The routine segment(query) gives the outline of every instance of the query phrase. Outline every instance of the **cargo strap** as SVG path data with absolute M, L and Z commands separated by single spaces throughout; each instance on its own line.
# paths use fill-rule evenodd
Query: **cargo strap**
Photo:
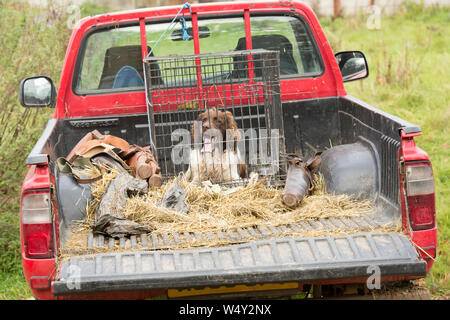
M 144 78 L 145 92 L 147 110 L 149 137 L 151 150 L 155 157 L 157 157 L 152 135 L 151 122 L 150 112 L 149 109 L 152 105 L 149 100 L 147 86 L 148 86 L 147 81 L 145 76 Z M 183 9 L 189 9 L 192 16 L 191 6 L 187 1 L 180 9 L 167 28 L 159 38 L 155 44 L 147 54 L 146 58 L 150 57 L 154 50 L 165 36 L 168 31 L 175 25 L 177 19 L 181 13 Z M 180 20 L 182 27 L 182 36 L 184 40 L 189 40 L 189 36 L 185 26 L 184 13 L 183 16 Z M 144 71 L 146 66 L 143 66 Z
M 151 54 L 156 47 L 158 46 L 159 42 L 163 39 L 166 34 L 176 22 L 177 19 L 181 13 L 183 9 L 189 9 L 192 14 L 191 7 L 191 6 L 187 1 L 180 9 L 167 28 L 160 37 L 155 44 L 151 49 L 147 56 L 147 58 L 151 56 Z M 186 31 L 185 22 L 184 18 L 180 18 L 180 22 L 182 25 L 182 30 L 183 40 L 187 40 L 189 40 L 189 36 Z M 185 35 L 187 35 L 187 39 L 185 37 Z

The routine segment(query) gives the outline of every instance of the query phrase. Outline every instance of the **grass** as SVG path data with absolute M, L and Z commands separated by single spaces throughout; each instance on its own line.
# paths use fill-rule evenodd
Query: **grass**
M 346 83 L 345 87 L 348 93 L 380 109 L 420 126 L 423 134 L 415 139 L 417 145 L 429 154 L 432 163 L 435 178 L 438 234 L 438 256 L 430 274 L 426 277 L 426 284 L 434 295 L 449 295 L 450 285 L 448 280 L 450 273 L 449 245 L 450 233 L 450 102 L 449 96 L 450 88 L 450 53 L 448 49 L 450 45 L 450 8 L 432 8 L 424 9 L 421 5 L 407 4 L 399 15 L 381 18 L 381 28 L 377 30 L 369 30 L 366 26 L 366 16 L 360 16 L 350 20 L 342 18 L 333 21 L 327 17 L 320 20 L 334 52 L 359 49 L 365 53 L 370 69 L 370 76 L 366 80 Z
M 322 18 L 321 23 L 334 51 L 347 50 L 361 50 L 366 54 L 370 69 L 369 79 L 345 84 L 348 93 L 381 109 L 418 125 L 422 128 L 423 135 L 415 139 L 418 145 L 430 155 L 435 175 L 438 231 L 438 256 L 430 274 L 426 277 L 426 283 L 434 296 L 449 296 L 449 284 L 450 188 L 450 109 L 448 92 L 450 92 L 450 55 L 449 49 L 450 17 L 450 8 L 424 8 L 420 6 L 408 4 L 403 11 L 391 17 L 381 17 L 381 30 L 369 30 L 366 26 L 367 15 L 336 19 Z M 23 5 L 12 1 L 0 0 L 0 86 L 0 286 L 0 299 L 28 299 L 31 295 L 22 273 L 20 249 L 18 211 L 20 191 L 26 169 L 24 162 L 27 155 L 42 132 L 45 123 L 53 111 L 44 109 L 34 110 L 24 109 L 18 105 L 17 91 L 20 80 L 27 76 L 42 74 L 50 76 L 57 85 L 70 32 L 66 26 L 67 16 L 59 15 L 50 7 L 30 10 Z M 107 10 L 92 5 L 82 7 L 82 16 Z
M 18 270 L 7 273 L 0 273 L 0 300 L 17 300 L 32 299 L 33 297 L 25 280 L 21 270 Z
M 25 3 L 5 0 L 0 0 L 0 60 L 0 196 L 0 300 L 9 299 L 26 299 L 32 297 L 23 275 L 20 254 L 19 215 L 19 206 L 21 186 L 26 172 L 25 159 L 28 154 L 43 131 L 45 123 L 52 115 L 53 109 L 25 109 L 19 105 L 18 92 L 19 83 L 23 78 L 35 75 L 46 75 L 53 79 L 54 83 L 58 84 L 66 48 L 71 32 L 67 27 L 68 15 L 55 9 L 53 1 L 47 7 L 31 8 Z M 93 4 L 88 4 L 81 7 L 81 16 L 97 13 L 105 10 Z

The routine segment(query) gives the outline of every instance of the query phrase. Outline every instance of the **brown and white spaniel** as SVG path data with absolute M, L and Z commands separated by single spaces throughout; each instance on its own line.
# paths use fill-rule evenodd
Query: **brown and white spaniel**
M 244 162 L 237 146 L 241 136 L 231 111 L 220 111 L 214 107 L 199 114 L 196 121 L 192 126 L 192 135 L 194 146 L 190 153 L 190 161 L 189 168 L 186 174 L 186 178 L 190 181 L 197 183 L 208 180 L 213 183 L 230 182 L 238 180 L 246 176 L 246 166 Z

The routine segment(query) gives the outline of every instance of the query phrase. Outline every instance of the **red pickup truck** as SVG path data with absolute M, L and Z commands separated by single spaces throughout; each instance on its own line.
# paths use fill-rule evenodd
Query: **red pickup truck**
M 309 6 L 299 1 L 280 1 L 216 3 L 142 9 L 83 18 L 75 27 L 69 42 L 57 92 L 50 78 L 40 76 L 24 79 L 20 85 L 20 101 L 24 107 L 55 107 L 55 113 L 26 160 L 29 169 L 22 187 L 20 215 L 23 270 L 32 293 L 38 299 L 150 298 L 163 295 L 170 298 L 208 296 L 291 295 L 314 288 L 315 297 L 326 296 L 348 285 L 366 286 L 367 279 L 377 270 L 380 282 L 387 283 L 423 278 L 432 267 L 437 248 L 434 178 L 429 156 L 415 144 L 414 137 L 422 133 L 418 126 L 379 110 L 347 94 L 342 83 L 367 77 L 369 72 L 365 57 L 360 51 L 348 51 L 334 54 L 316 16 Z M 280 113 L 283 123 L 284 151 L 307 156 L 334 146 L 321 165 L 330 192 L 355 194 L 372 199 L 376 210 L 364 219 L 320 219 L 307 224 L 280 226 L 267 229 L 255 227 L 231 231 L 224 235 L 238 238 L 250 233 L 253 237 L 249 240 L 226 246 L 209 246 L 186 250 L 166 250 L 158 248 L 157 243 L 175 239 L 173 234 L 155 241 L 152 248 L 139 250 L 135 237 L 131 242 L 132 249 L 98 254 L 82 254 L 65 261 L 58 261 L 58 250 L 64 246 L 70 227 L 84 215 L 81 195 L 85 190 L 72 179 L 58 171 L 55 161 L 58 157 L 65 157 L 81 138 L 94 129 L 123 138 L 133 144 L 148 145 L 150 135 L 144 78 L 143 59 L 173 56 L 198 56 L 258 49 L 279 51 Z M 301 231 L 320 227 L 332 229 L 337 226 L 353 232 L 345 234 L 316 237 L 301 237 Z M 369 231 L 388 222 L 401 222 L 403 233 Z M 127 65 L 139 75 L 125 85 L 118 80 L 118 72 Z M 154 110 L 153 119 L 156 132 L 174 124 Z M 237 122 L 253 117 L 251 111 L 233 114 Z M 287 229 L 297 230 L 299 237 L 279 237 Z M 90 238 L 87 245 L 101 245 L 98 238 Z M 255 112 L 267 111 L 256 107 Z

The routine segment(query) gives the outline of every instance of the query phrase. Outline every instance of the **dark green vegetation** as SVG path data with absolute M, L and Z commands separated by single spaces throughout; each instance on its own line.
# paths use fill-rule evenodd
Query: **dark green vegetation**
M 369 79 L 347 83 L 345 86 L 348 93 L 382 110 L 420 126 L 424 134 L 415 139 L 417 145 L 428 153 L 431 159 L 435 176 L 438 234 L 438 256 L 430 274 L 426 277 L 426 282 L 433 295 L 449 295 L 450 287 L 449 283 L 450 267 L 449 251 L 450 223 L 450 102 L 449 96 L 450 88 L 450 37 L 450 8 L 425 8 L 415 4 L 407 4 L 400 13 L 392 17 L 381 17 L 381 28 L 377 30 L 369 30 L 366 26 L 367 15 L 352 18 L 329 19 L 321 19 L 322 26 L 334 52 L 349 50 L 362 50 L 366 55 L 370 70 Z
M 26 109 L 20 106 L 18 98 L 18 89 L 20 81 L 27 76 L 40 75 L 48 75 L 58 85 L 66 49 L 71 32 L 67 25 L 72 16 L 64 10 L 57 10 L 51 5 L 45 8 L 31 8 L 26 5 L 4 0 L 0 0 L 0 63 L 0 247 L 0 299 L 17 299 L 30 298 L 31 294 L 23 277 L 20 253 L 19 214 L 19 206 L 21 186 L 26 172 L 25 158 L 30 151 L 41 134 L 46 123 L 53 114 L 53 109 Z M 80 8 L 82 17 L 90 14 L 94 14 L 107 11 L 94 5 L 87 5 Z
M 417 124 L 423 129 L 423 135 L 415 140 L 421 148 L 428 152 L 432 160 L 435 177 L 439 235 L 439 254 L 431 273 L 426 278 L 427 285 L 435 296 L 449 296 L 449 279 L 450 191 L 450 109 L 448 92 L 450 92 L 450 38 L 450 9 L 424 8 L 417 5 L 407 5 L 403 11 L 392 17 L 381 17 L 381 29 L 369 30 L 366 26 L 367 16 L 335 19 L 323 18 L 321 22 L 335 52 L 342 50 L 361 50 L 366 54 L 370 69 L 369 79 L 346 84 L 349 93 L 383 110 Z M 26 172 L 25 159 L 42 132 L 46 122 L 52 115 L 52 109 L 23 109 L 18 101 L 18 88 L 20 80 L 28 76 L 43 74 L 52 78 L 57 87 L 67 45 L 71 32 L 66 25 L 70 15 L 51 8 L 30 9 L 6 0 L 0 0 L 0 109 L 0 299 L 23 299 L 32 297 L 22 273 L 18 216 L 21 185 Z M 81 7 L 81 16 L 108 11 L 93 5 Z

